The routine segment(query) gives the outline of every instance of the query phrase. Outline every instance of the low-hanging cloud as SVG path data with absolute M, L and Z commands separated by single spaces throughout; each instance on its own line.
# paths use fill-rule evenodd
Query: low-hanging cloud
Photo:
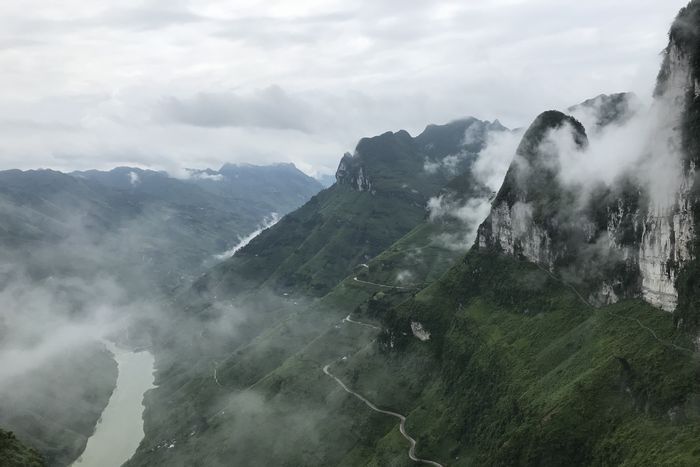
M 491 195 L 487 194 L 465 199 L 453 192 L 449 191 L 429 199 L 427 206 L 430 221 L 436 223 L 455 223 L 459 226 L 455 231 L 449 228 L 437 235 L 434 239 L 439 245 L 455 251 L 466 251 L 472 246 L 478 227 L 489 214 L 491 207 Z M 522 136 L 522 130 L 506 131 L 490 131 L 485 135 L 486 139 L 484 146 L 470 169 L 476 183 L 484 186 L 492 193 L 497 192 L 513 159 L 517 147 Z M 424 167 L 426 171 L 446 170 L 453 175 L 460 162 L 467 156 L 463 154 L 451 156 Z M 464 140 L 465 144 L 472 142 L 474 135 L 467 129 Z
M 612 186 L 621 177 L 630 177 L 647 191 L 653 204 L 659 207 L 669 207 L 673 204 L 680 185 L 682 169 L 682 154 L 679 128 L 681 123 L 682 107 L 677 104 L 677 97 L 685 93 L 685 85 L 677 82 L 667 93 L 657 98 L 651 106 L 637 108 L 632 116 L 610 124 L 601 129 L 587 128 L 589 144 L 583 150 L 575 145 L 571 136 L 572 128 L 567 125 L 552 131 L 542 143 L 541 153 L 555 155 L 559 180 L 567 187 L 577 188 L 584 197 L 597 185 Z
M 476 179 L 487 187 L 493 192 L 498 191 L 505 177 L 507 171 L 514 157 L 517 148 L 524 132 L 521 128 L 520 130 L 510 131 L 499 131 L 489 132 L 484 149 L 480 152 L 479 156 L 474 165 L 472 170 Z

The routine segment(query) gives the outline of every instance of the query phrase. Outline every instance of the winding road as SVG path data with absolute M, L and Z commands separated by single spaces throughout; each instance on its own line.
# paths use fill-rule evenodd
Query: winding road
M 361 401 L 371 409 L 376 412 L 394 417 L 400 420 L 399 429 L 402 436 L 410 443 L 410 447 L 408 453 L 409 458 L 413 461 L 435 466 L 436 467 L 443 467 L 443 465 L 434 461 L 418 458 L 415 454 L 416 444 L 417 444 L 416 440 L 407 433 L 405 427 L 406 418 L 404 415 L 394 412 L 381 409 L 364 397 L 348 388 L 341 380 L 330 372 L 330 363 L 323 368 L 323 372 L 328 376 L 334 379 L 341 388 Z
M 415 462 L 419 462 L 437 467 L 445 467 L 434 461 L 418 458 L 415 453 L 417 441 L 406 432 L 405 426 L 406 418 L 404 415 L 394 412 L 381 409 L 363 396 L 350 389 L 337 377 L 330 372 L 330 368 L 331 364 L 327 364 L 322 370 L 328 376 L 335 380 L 338 385 L 346 392 L 352 395 L 361 401 L 372 410 L 379 413 L 397 418 L 400 421 L 399 428 L 401 434 L 410 444 L 408 452 L 409 458 Z M 342 323 L 348 323 L 371 328 L 377 330 L 382 330 L 377 326 L 357 321 L 351 319 L 350 313 L 347 317 L 342 320 Z M 356 282 L 359 279 L 355 278 Z

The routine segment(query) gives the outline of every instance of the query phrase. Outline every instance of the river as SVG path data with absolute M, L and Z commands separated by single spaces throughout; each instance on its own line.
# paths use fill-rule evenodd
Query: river
M 130 459 L 135 452 L 144 435 L 142 418 L 144 409 L 143 402 L 144 393 L 154 387 L 154 357 L 147 351 L 135 352 L 120 348 L 111 343 L 105 343 L 113 354 L 118 366 L 118 375 L 115 389 L 97 424 L 95 432 L 88 440 L 86 449 L 77 461 L 73 463 L 73 467 L 118 467 Z

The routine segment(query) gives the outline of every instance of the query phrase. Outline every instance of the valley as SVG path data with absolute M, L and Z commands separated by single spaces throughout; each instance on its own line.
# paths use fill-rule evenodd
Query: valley
M 500 121 L 466 117 L 413 130 L 386 131 L 359 139 L 353 151 L 337 153 L 334 183 L 308 163 L 257 165 L 225 163 L 218 169 L 184 169 L 172 173 L 125 166 L 108 171 L 0 170 L 0 465 L 12 467 L 406 466 L 700 466 L 700 459 L 700 159 L 700 0 L 692 0 L 672 22 L 651 96 L 623 92 L 573 100 L 557 109 L 539 109 L 523 128 L 507 128 Z M 257 135 L 262 148 L 265 131 L 301 135 L 326 149 L 337 135 L 327 114 L 318 133 L 306 126 L 320 107 L 298 112 L 305 100 L 274 86 L 256 97 L 275 97 L 260 114 L 247 115 L 256 100 L 201 93 L 189 99 L 161 98 L 161 106 L 178 112 L 178 129 L 185 134 L 194 126 L 213 138 L 221 130 Z M 290 144 L 283 160 L 296 160 L 305 146 Z M 250 158 L 270 155 L 249 144 Z M 289 19 L 288 41 L 297 34 L 295 19 Z M 372 110 L 369 96 L 353 96 Z M 399 113 L 411 106 L 394 104 Z

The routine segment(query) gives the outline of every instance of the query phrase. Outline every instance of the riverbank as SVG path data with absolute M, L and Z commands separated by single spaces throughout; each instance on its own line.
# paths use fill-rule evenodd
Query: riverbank
M 136 352 L 120 348 L 111 343 L 106 343 L 107 347 L 113 355 L 118 367 L 117 383 L 107 406 L 104 410 L 93 435 L 88 439 L 86 449 L 73 466 L 78 467 L 118 467 L 128 460 L 136 450 L 144 435 L 143 425 L 144 397 L 145 392 L 154 387 L 154 356 L 147 351 Z

